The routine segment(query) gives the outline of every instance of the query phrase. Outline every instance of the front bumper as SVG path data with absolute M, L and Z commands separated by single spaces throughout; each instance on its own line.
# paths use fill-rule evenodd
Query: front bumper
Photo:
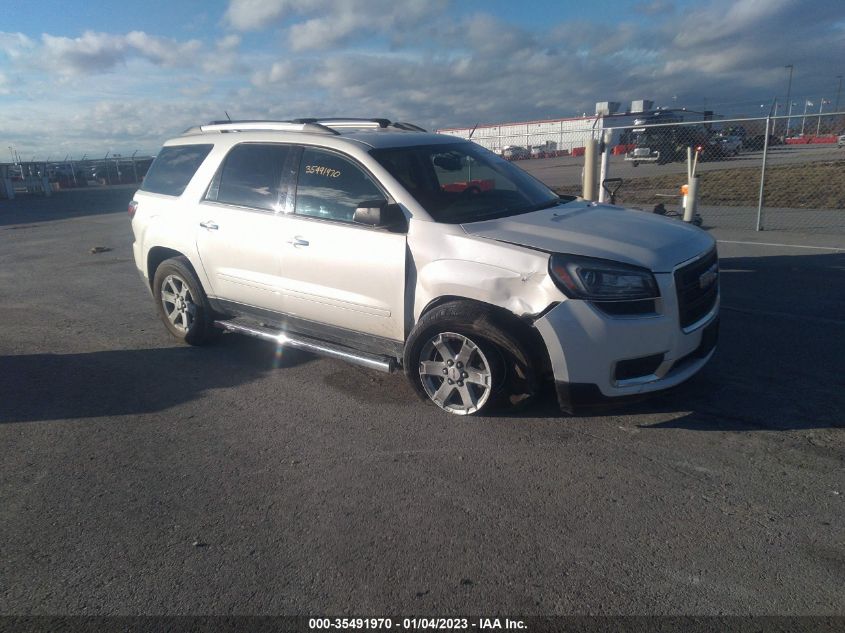
M 581 400 L 606 401 L 667 389 L 685 381 L 701 370 L 713 355 L 718 331 L 719 297 L 707 314 L 691 327 L 681 329 L 673 274 L 655 274 L 662 297 L 657 301 L 657 312 L 652 315 L 621 317 L 608 316 L 587 301 L 565 300 L 534 323 L 546 346 L 563 408 L 569 410 Z M 658 356 L 658 364 L 643 375 L 619 379 L 616 365 L 627 360 Z

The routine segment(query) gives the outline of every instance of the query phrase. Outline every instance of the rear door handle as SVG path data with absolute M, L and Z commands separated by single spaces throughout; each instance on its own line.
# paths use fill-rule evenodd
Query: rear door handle
M 299 236 L 296 236 L 292 239 L 287 242 L 295 247 L 302 246 L 309 246 L 309 241 L 304 239 Z
M 206 221 L 200 222 L 200 226 L 207 229 L 213 230 L 217 230 L 219 227 L 213 220 L 210 220 Z

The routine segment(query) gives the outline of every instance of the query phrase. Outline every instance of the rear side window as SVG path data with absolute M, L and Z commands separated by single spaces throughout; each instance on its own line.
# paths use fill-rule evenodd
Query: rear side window
M 206 199 L 229 204 L 277 212 L 283 209 L 285 204 L 287 186 L 282 190 L 282 177 L 285 170 L 290 171 L 288 163 L 292 153 L 291 146 L 276 144 L 255 144 L 247 143 L 238 145 L 232 149 L 226 157 L 221 168 L 215 176 L 207 192 Z
M 141 190 L 149 192 L 175 196 L 181 196 L 196 171 L 213 147 L 210 143 L 200 145 L 170 146 L 162 148 L 146 175 L 141 186 Z

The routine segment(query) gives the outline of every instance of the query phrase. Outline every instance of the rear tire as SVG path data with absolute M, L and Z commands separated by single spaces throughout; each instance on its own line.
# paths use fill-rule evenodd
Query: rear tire
M 406 374 L 420 396 L 449 413 L 460 415 L 482 415 L 502 407 L 513 408 L 527 404 L 537 392 L 535 370 L 523 344 L 512 335 L 505 318 L 484 305 L 470 301 L 453 301 L 433 309 L 422 317 L 412 332 L 405 347 L 404 365 Z
M 152 288 L 158 314 L 168 330 L 174 337 L 190 345 L 202 345 L 218 337 L 220 332 L 213 325 L 212 311 L 205 293 L 186 257 L 178 257 L 165 260 L 156 269 Z

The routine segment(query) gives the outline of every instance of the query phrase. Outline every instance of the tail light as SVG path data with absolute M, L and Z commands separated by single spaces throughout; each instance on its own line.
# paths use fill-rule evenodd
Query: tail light
M 137 210 L 138 204 L 137 202 L 133 200 L 129 203 L 128 208 L 128 213 L 130 220 L 133 219 Z

